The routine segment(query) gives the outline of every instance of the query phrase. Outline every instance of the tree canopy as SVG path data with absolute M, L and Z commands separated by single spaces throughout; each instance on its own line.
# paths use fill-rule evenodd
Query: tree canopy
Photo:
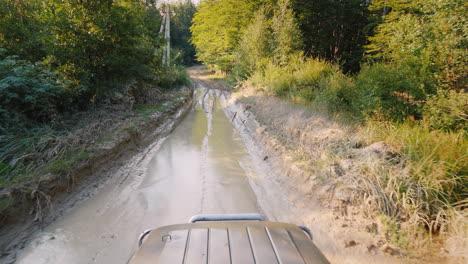
M 154 51 L 162 49 L 163 40 L 159 33 L 162 18 L 157 1 L 133 0 L 37 0 L 20 1 L 11 0 L 0 0 L 0 93 L 1 97 L 0 108 L 1 121 L 0 130 L 7 124 L 34 123 L 50 123 L 63 113 L 86 108 L 89 104 L 109 102 L 114 95 L 123 94 L 130 97 L 132 92 L 127 89 L 129 82 L 146 82 L 168 86 L 179 80 L 174 64 L 167 68 L 162 68 L 161 57 Z M 173 15 L 174 20 L 173 34 L 176 48 L 183 50 L 187 57 L 185 61 L 193 62 L 193 50 L 188 43 L 188 31 L 195 8 L 188 2 L 176 4 L 174 8 L 178 15 Z
M 199 60 L 221 71 L 227 71 L 232 69 L 235 58 L 234 53 L 245 29 L 250 23 L 255 10 L 259 7 L 261 1 L 257 0 L 206 0 L 201 2 L 197 8 L 197 12 L 194 17 L 191 29 L 193 35 L 192 42 L 196 48 L 198 61 Z

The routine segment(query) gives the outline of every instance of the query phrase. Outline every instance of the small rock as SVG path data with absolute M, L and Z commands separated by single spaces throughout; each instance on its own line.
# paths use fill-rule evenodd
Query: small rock
M 381 158 L 388 160 L 398 161 L 398 157 L 399 155 L 397 150 L 391 146 L 382 141 L 381 142 L 377 142 L 366 147 L 361 150 L 361 153 L 366 156 L 371 157 L 382 159 Z
M 400 251 L 387 245 L 388 246 L 385 246 L 382 250 L 382 252 L 389 254 L 393 256 L 401 256 L 401 255 Z
M 346 224 L 342 224 L 343 229 L 344 228 L 349 226 Z
M 263 158 L 264 161 L 268 159 L 270 157 L 266 156 Z
M 351 200 L 351 196 L 353 191 L 353 188 L 349 186 L 341 186 L 336 188 L 334 194 L 335 198 L 344 202 L 348 202 Z
M 345 248 L 353 247 L 357 245 L 359 243 L 357 243 L 353 240 L 348 240 L 350 241 L 345 241 Z
M 371 245 L 367 247 L 369 253 L 371 253 L 371 255 L 377 255 L 379 250 L 378 249 L 375 245 L 371 244 Z

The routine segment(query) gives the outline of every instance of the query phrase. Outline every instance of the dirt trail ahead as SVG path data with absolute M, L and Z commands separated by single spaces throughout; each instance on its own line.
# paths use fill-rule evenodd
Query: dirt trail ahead
M 165 225 L 186 222 L 193 214 L 222 213 L 251 213 L 260 212 L 256 198 L 250 187 L 247 177 L 251 161 L 242 141 L 221 108 L 214 90 L 205 88 L 203 82 L 195 80 L 196 89 L 193 109 L 171 135 L 152 144 L 139 154 L 118 168 L 119 173 L 97 191 L 95 195 L 78 205 L 65 215 L 39 233 L 34 235 L 34 239 L 18 254 L 17 263 L 72 263 L 126 263 L 135 249 L 139 233 L 146 229 Z

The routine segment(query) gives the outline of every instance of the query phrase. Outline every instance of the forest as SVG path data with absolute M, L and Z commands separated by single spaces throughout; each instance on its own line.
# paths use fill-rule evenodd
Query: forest
M 466 92 L 468 68 L 467 38 L 468 34 L 467 2 L 462 0 L 371 0 L 314 0 L 204 0 L 197 8 L 191 29 L 192 41 L 196 48 L 197 59 L 216 71 L 226 74 L 230 82 L 238 87 L 249 86 L 273 96 L 277 96 L 345 121 L 353 126 L 362 128 L 369 142 L 384 141 L 398 148 L 402 155 L 401 173 L 390 170 L 380 170 L 375 178 L 368 177 L 372 187 L 364 191 L 365 195 L 377 197 L 378 201 L 374 208 L 377 215 L 383 216 L 396 231 L 394 242 L 405 248 L 413 247 L 430 234 L 466 235 L 466 210 L 468 203 L 467 131 L 468 97 Z M 370 173 L 363 170 L 362 178 Z
M 189 0 L 172 3 L 172 54 L 171 63 L 167 68 L 162 65 L 164 38 L 160 33 L 164 2 L 151 0 L 146 1 L 106 0 L 30 0 L 26 1 L 0 0 L 0 187 L 9 187 L 36 179 L 51 172 L 62 174 L 75 166 L 77 161 L 86 159 L 90 155 L 85 149 L 97 139 L 79 134 L 90 128 L 92 136 L 97 137 L 110 127 L 98 127 L 95 123 L 105 126 L 101 119 L 110 120 L 137 113 L 147 115 L 147 106 L 141 105 L 152 99 L 152 104 L 165 101 L 164 94 L 189 83 L 184 67 L 194 63 L 194 47 L 189 42 L 191 20 L 196 8 Z M 0 212 L 11 204 L 11 199 L 0 198 Z
M 183 0 L 171 3 L 171 65 L 164 67 L 162 61 L 164 38 L 160 33 L 162 0 L 0 0 L 0 187 L 11 186 L 30 178 L 32 172 L 47 175 L 40 167 L 60 171 L 70 163 L 60 161 L 58 157 L 67 157 L 73 162 L 89 155 L 85 152 L 70 152 L 76 145 L 60 141 L 71 131 L 78 131 L 79 116 L 91 116 L 99 110 L 113 112 L 118 106 L 129 110 L 148 109 L 138 103 L 148 97 L 149 89 L 165 100 L 164 92 L 191 83 L 184 68 L 200 63 L 225 76 L 230 87 L 250 86 L 260 92 L 306 107 L 363 131 L 369 142 L 385 141 L 395 147 L 401 154 L 400 173 L 384 168 L 379 177 L 366 179 L 369 187 L 361 193 L 363 197 L 375 196 L 374 214 L 385 219 L 395 231 L 394 242 L 405 248 L 417 247 L 418 241 L 440 236 L 466 236 L 468 211 L 468 97 L 466 89 L 468 82 L 468 2 L 463 0 L 203 0 L 196 4 Z M 0 197 L 0 213 L 10 202 Z

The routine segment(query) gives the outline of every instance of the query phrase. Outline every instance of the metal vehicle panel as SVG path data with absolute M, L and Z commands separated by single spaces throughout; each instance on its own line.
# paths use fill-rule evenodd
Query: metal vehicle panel
M 232 221 L 212 221 L 196 222 L 192 223 L 167 226 L 153 230 L 142 237 L 143 242 L 140 249 L 130 261 L 131 264 L 162 263 L 182 263 L 186 264 L 193 263 L 211 263 L 215 264 L 222 263 L 243 264 L 250 263 L 263 264 L 281 263 L 286 264 L 295 263 L 302 264 L 329 263 L 312 241 L 308 233 L 296 225 L 265 221 L 246 221 L 242 220 Z

